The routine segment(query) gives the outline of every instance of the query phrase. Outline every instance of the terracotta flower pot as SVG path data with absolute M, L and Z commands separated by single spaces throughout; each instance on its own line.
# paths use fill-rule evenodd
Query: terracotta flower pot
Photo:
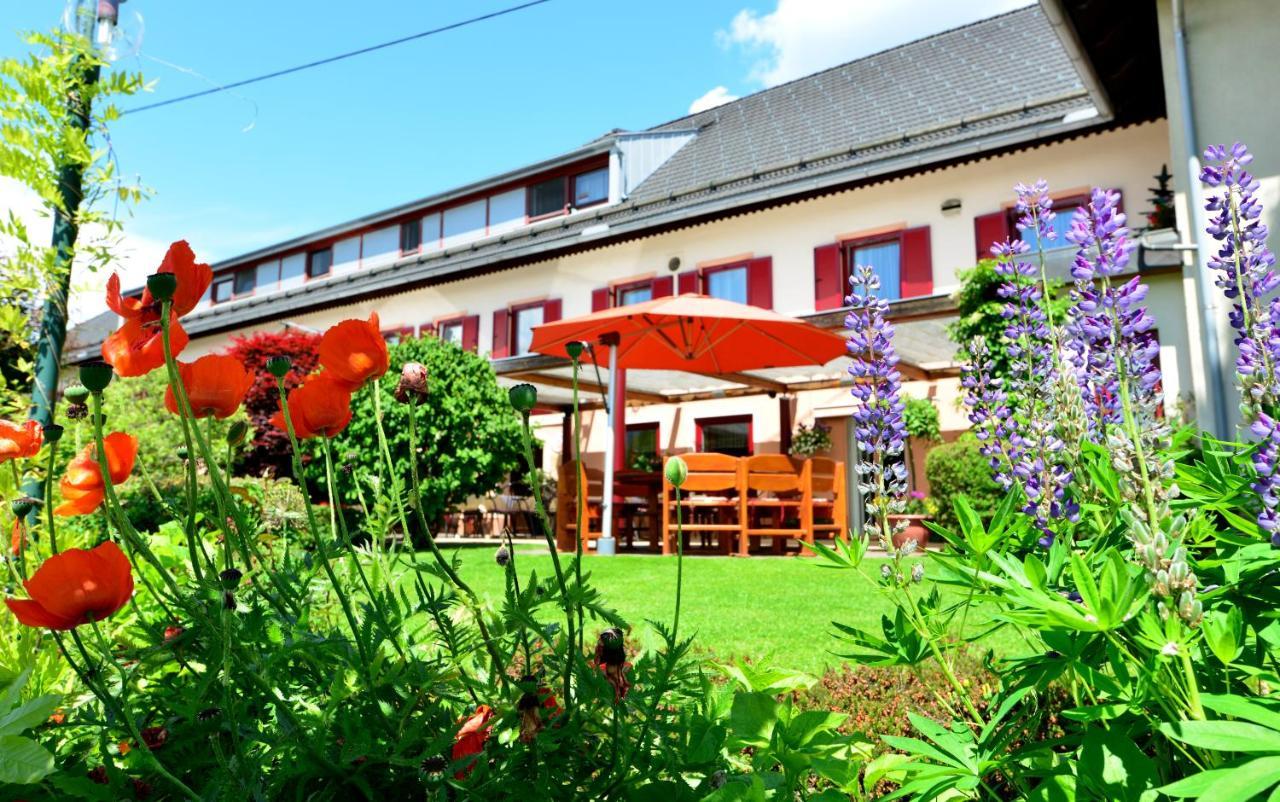
M 915 542 L 917 552 L 925 549 L 929 541 L 930 531 L 923 523 L 930 516 L 918 515 L 893 515 L 889 516 L 890 527 L 895 527 L 899 521 L 906 521 L 907 525 L 904 530 L 893 535 L 893 544 L 895 548 L 900 548 L 909 541 Z

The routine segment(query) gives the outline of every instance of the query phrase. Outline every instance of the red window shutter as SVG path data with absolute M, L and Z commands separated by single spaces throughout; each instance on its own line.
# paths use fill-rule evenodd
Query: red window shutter
M 844 293 L 841 246 L 838 242 L 814 247 L 815 310 L 820 311 L 841 308 L 844 304 L 845 291 Z
M 464 350 L 475 351 L 478 349 L 478 337 L 479 315 L 472 315 L 464 318 L 462 322 L 462 346 Z
M 687 271 L 678 275 L 678 290 L 679 294 L 695 294 L 699 292 L 699 277 L 697 271 Z
M 673 286 L 674 282 L 672 276 L 662 276 L 653 279 L 651 287 L 651 293 L 653 298 L 667 297 L 673 295 Z
M 993 243 L 1002 242 L 1008 239 L 1011 235 L 1008 212 L 1004 210 L 975 217 L 974 222 L 976 246 L 976 254 L 979 261 L 991 257 L 990 250 Z
M 931 295 L 933 291 L 930 226 L 915 227 L 902 232 L 901 241 L 900 297 L 904 299 Z
M 773 287 L 772 276 L 772 257 L 763 257 L 750 260 L 747 266 L 747 286 L 748 304 L 767 309 L 773 309 L 773 302 L 772 291 Z
M 493 343 L 491 357 L 496 358 L 503 358 L 510 355 L 510 312 L 506 309 L 499 309 L 494 312 L 493 319 Z
M 545 302 L 543 306 L 543 322 L 547 323 L 560 320 L 562 316 L 562 303 L 561 299 L 553 299 Z
M 606 287 L 597 289 L 592 291 L 592 313 L 610 308 L 611 304 L 611 292 L 610 288 Z

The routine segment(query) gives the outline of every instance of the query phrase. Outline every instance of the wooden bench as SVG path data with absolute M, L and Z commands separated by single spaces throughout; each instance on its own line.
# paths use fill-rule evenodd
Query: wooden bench
M 741 498 L 742 477 L 740 461 L 735 457 L 714 453 L 690 453 L 681 456 L 688 468 L 688 476 L 681 489 L 679 506 L 683 533 L 702 532 L 724 537 L 721 544 L 723 552 L 729 553 L 733 542 L 741 540 L 743 525 Z M 677 532 L 675 489 L 664 476 L 662 506 L 662 554 L 673 554 L 672 537 Z
M 847 539 L 849 533 L 847 517 L 845 463 L 828 458 L 816 457 L 808 460 L 809 503 L 805 510 L 807 518 L 804 524 L 806 529 L 814 537 L 826 537 Z
M 582 535 L 582 548 L 585 553 L 594 553 L 593 541 L 598 540 L 602 534 L 601 504 L 603 478 L 599 471 L 588 470 L 580 463 L 571 460 L 560 464 L 558 471 L 556 517 L 556 539 L 558 551 L 567 552 L 576 551 L 578 532 L 578 491 L 579 483 L 586 489 L 585 494 L 586 505 L 584 519 L 585 531 Z
M 743 523 L 738 552 L 741 557 L 750 554 L 750 539 L 768 537 L 772 540 L 774 553 L 781 554 L 786 550 L 787 540 L 793 538 L 800 542 L 803 552 L 805 543 L 812 542 L 813 532 L 805 526 L 811 516 L 808 497 L 809 481 L 809 463 L 797 461 L 788 456 L 780 454 L 764 454 L 742 458 L 741 518 Z

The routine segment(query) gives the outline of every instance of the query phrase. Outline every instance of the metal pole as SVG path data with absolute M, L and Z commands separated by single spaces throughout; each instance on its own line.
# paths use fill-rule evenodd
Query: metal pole
M 1210 281 L 1208 245 L 1205 241 L 1207 224 L 1199 187 L 1200 166 L 1190 84 L 1182 0 L 1172 0 L 1172 10 L 1179 99 L 1181 107 L 1187 175 L 1186 200 L 1193 230 L 1183 236 L 1195 245 L 1194 274 L 1205 363 L 1207 399 L 1211 412 L 1211 432 L 1218 437 L 1227 437 L 1229 430 L 1226 399 L 1227 393 L 1218 342 L 1218 318 L 1215 300 L 1215 291 Z
M 613 536 L 613 505 L 615 470 L 615 429 L 618 406 L 614 397 L 618 370 L 617 366 L 618 350 L 616 342 L 610 349 L 609 359 L 607 393 L 610 402 L 607 414 L 608 428 L 605 450 L 604 478 L 601 505 L 602 526 L 601 533 L 601 540 L 611 540 Z

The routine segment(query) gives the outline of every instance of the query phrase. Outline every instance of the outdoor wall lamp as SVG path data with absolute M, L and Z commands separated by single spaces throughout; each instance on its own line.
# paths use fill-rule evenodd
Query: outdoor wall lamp
M 960 212 L 962 205 L 961 199 L 957 198 L 951 198 L 944 200 L 941 204 L 941 210 L 943 214 L 950 215 L 958 214 Z

